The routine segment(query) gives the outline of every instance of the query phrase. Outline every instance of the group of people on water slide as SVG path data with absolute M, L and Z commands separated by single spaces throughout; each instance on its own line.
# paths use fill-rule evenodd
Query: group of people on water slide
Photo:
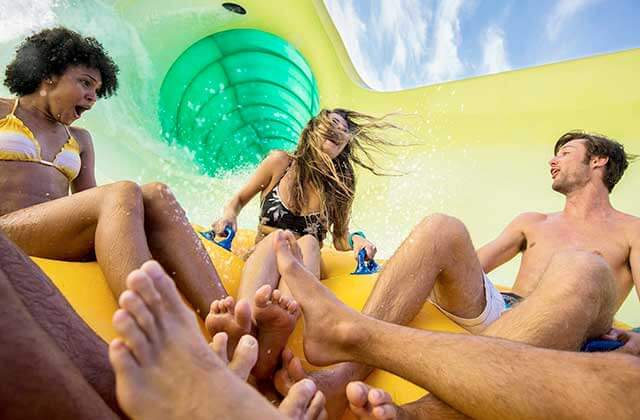
M 217 234 L 237 227 L 237 215 L 251 199 L 260 194 L 261 208 L 255 246 L 242 257 L 246 259 L 236 299 L 227 294 L 204 247 L 168 186 L 160 183 L 141 185 L 127 181 L 97 186 L 94 171 L 95 157 L 91 133 L 71 125 L 100 99 L 116 93 L 118 68 L 97 40 L 61 27 L 39 31 L 23 40 L 6 70 L 5 84 L 16 98 L 0 100 L 0 215 L 0 407 L 8 418 L 54 416 L 64 418 L 278 418 L 311 419 L 339 418 L 347 408 L 360 419 L 455 418 L 634 418 L 640 413 L 640 334 L 612 328 L 613 317 L 635 284 L 640 285 L 640 218 L 615 210 L 608 197 L 634 157 L 619 143 L 602 135 L 573 130 L 557 139 L 549 164 L 553 190 L 566 196 L 563 210 L 555 213 L 522 213 L 491 242 L 476 250 L 462 221 L 443 214 L 427 215 L 412 231 L 387 262 L 360 314 L 342 303 L 320 281 L 320 250 L 329 231 L 336 249 L 375 256 L 377 247 L 360 232 L 350 232 L 349 222 L 356 184 L 355 166 L 378 173 L 369 151 L 393 144 L 384 137 L 385 130 L 398 128 L 386 120 L 346 109 L 322 110 L 305 125 L 294 152 L 274 151 L 259 165 L 244 187 L 225 204 L 222 217 L 212 224 Z M 118 337 L 107 345 L 75 312 L 53 284 L 26 255 L 70 261 L 97 260 L 120 307 L 112 318 Z M 402 406 L 395 404 L 388 393 L 361 382 L 376 368 L 387 370 L 431 392 L 423 398 Z M 405 327 L 428 301 L 470 334 L 441 333 Z M 499 293 L 487 274 L 521 253 L 520 269 L 510 292 Z M 308 374 L 286 345 L 299 317 L 304 317 L 304 355 L 311 364 L 328 367 Z M 579 351 L 589 339 L 619 340 L 623 345 L 613 352 L 587 353 Z M 213 340 L 208 343 L 199 328 L 196 316 L 202 319 Z

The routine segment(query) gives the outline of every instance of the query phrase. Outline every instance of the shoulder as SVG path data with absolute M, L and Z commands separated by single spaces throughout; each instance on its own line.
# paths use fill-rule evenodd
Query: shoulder
M 634 244 L 637 246 L 640 246 L 640 218 L 629 214 L 624 213 L 620 213 L 620 217 L 622 225 L 624 228 L 626 235 L 629 239 L 629 243 Z
M 280 150 L 274 150 L 265 158 L 262 164 L 275 172 L 279 172 L 285 170 L 289 165 L 291 161 L 291 157 L 287 152 Z
M 291 160 L 291 159 L 290 155 L 286 152 L 282 150 L 274 150 L 269 153 L 269 154 L 265 160 L 265 162 L 268 161 L 273 164 L 277 164 L 281 165 L 286 164 L 288 165 Z
M 552 214 L 548 214 L 536 212 L 527 212 L 519 214 L 512 222 L 512 225 L 519 227 L 524 228 L 528 227 L 537 223 L 544 222 L 554 215 Z
M 93 145 L 92 138 L 88 130 L 78 127 L 70 127 L 69 129 L 71 134 L 77 141 L 80 147 L 81 151 L 84 151 L 93 149 Z

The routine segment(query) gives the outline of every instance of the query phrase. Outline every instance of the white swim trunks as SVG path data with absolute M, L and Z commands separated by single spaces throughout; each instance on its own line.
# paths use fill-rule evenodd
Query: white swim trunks
M 500 317 L 502 313 L 509 309 L 505 302 L 503 295 L 499 292 L 489 279 L 487 275 L 483 273 L 484 286 L 486 302 L 486 305 L 483 311 L 478 317 L 470 319 L 466 318 L 462 318 L 450 313 L 444 309 L 438 304 L 437 299 L 433 292 L 427 299 L 432 303 L 446 316 L 461 327 L 473 334 L 481 334 L 486 328 Z

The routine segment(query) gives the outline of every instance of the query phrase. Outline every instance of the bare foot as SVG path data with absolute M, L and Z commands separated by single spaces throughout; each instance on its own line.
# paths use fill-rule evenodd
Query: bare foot
M 278 231 L 274 236 L 274 246 L 276 253 L 278 269 L 281 275 L 281 280 L 286 281 L 296 301 L 300 304 L 305 321 L 303 346 L 306 358 L 310 363 L 320 366 L 324 366 L 350 360 L 351 356 L 345 349 L 366 343 L 366 337 L 362 337 L 362 332 L 354 321 L 360 315 L 342 303 L 306 269 L 302 263 L 302 256 L 296 240 L 292 233 L 287 231 Z
M 246 381 L 257 360 L 258 354 L 258 344 L 256 339 L 250 335 L 245 335 L 241 337 L 234 351 L 233 358 L 229 361 L 228 356 L 228 337 L 226 333 L 222 332 L 215 334 L 210 345 L 214 351 L 233 373 L 235 373 L 241 380 Z
M 254 376 L 259 379 L 269 378 L 274 372 L 278 363 L 280 355 L 286 344 L 289 337 L 293 331 L 296 321 L 299 316 L 298 304 L 292 299 L 282 295 L 279 289 L 273 290 L 270 285 L 265 285 L 256 290 L 253 313 L 258 333 L 259 351 L 258 361 L 253 371 Z
M 318 391 L 314 382 L 308 379 L 303 379 L 295 384 L 291 387 L 287 396 L 283 399 L 278 408 L 281 413 L 289 418 L 298 420 L 322 420 L 327 419 L 327 413 L 324 408 L 325 402 L 324 396 L 321 391 Z
M 134 270 L 127 278 L 127 290 L 120 297 L 121 308 L 114 314 L 113 321 L 114 328 L 121 337 L 112 341 L 109 347 L 109 356 L 116 374 L 116 395 L 119 403 L 126 415 L 136 419 L 175 419 L 182 418 L 205 419 L 224 416 L 230 418 L 276 418 L 279 413 L 253 389 L 234 375 L 215 354 L 205 340 L 198 326 L 194 313 L 186 307 L 177 291 L 175 284 L 156 261 L 146 262 L 139 270 Z
M 292 385 L 297 382 L 305 378 L 313 380 L 317 387 L 325 395 L 326 403 L 325 407 L 328 413 L 329 418 L 341 418 L 347 407 L 346 387 L 354 378 L 367 376 L 358 368 L 349 363 L 342 363 L 326 369 L 308 373 L 304 369 L 301 362 L 289 349 L 285 349 L 282 354 L 282 367 L 274 374 L 274 384 L 278 392 L 282 395 L 287 395 Z
M 225 332 L 228 336 L 228 344 L 227 353 L 229 358 L 231 358 L 241 337 L 251 332 L 252 321 L 251 320 L 251 310 L 250 306 L 246 300 L 242 299 L 236 304 L 233 297 L 229 296 L 224 299 L 213 301 L 210 306 L 210 311 L 205 320 L 205 325 L 207 329 L 212 337 L 220 332 Z
M 373 388 L 362 382 L 351 382 L 346 389 L 346 393 L 350 409 L 357 419 L 372 420 L 394 420 L 398 418 L 398 407 L 394 404 L 390 395 L 381 389 Z

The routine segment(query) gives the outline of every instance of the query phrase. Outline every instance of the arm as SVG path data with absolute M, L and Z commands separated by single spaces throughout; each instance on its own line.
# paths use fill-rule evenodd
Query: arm
M 231 199 L 224 207 L 223 212 L 223 216 L 213 224 L 215 232 L 219 234 L 223 232 L 225 227 L 229 225 L 235 230 L 237 230 L 236 219 L 243 207 L 257 194 L 261 192 L 271 184 L 274 174 L 278 173 L 285 169 L 289 162 L 289 156 L 284 151 L 274 151 L 261 163 L 245 185 Z
M 636 221 L 633 228 L 631 233 L 630 250 L 629 261 L 631 272 L 632 277 L 636 290 L 636 292 L 640 299 L 640 221 Z
M 348 230 L 345 234 L 338 237 L 334 237 L 333 243 L 335 248 L 340 251 L 345 251 L 354 250 L 354 255 L 357 260 L 359 251 L 364 248 L 367 254 L 367 259 L 373 259 L 377 253 L 377 249 L 375 245 L 370 241 L 363 237 L 359 235 L 354 235 L 352 238 L 353 243 L 353 247 L 350 246 L 348 239 L 351 234 Z
M 95 172 L 95 156 L 93 144 L 91 136 L 88 131 L 78 128 L 73 128 L 72 134 L 77 141 L 80 147 L 81 168 L 78 175 L 71 185 L 71 189 L 72 193 L 76 193 L 88 189 L 96 187 Z
M 518 253 L 522 251 L 526 245 L 526 239 L 524 231 L 527 226 L 546 217 L 545 215 L 538 213 L 523 213 L 514 219 L 496 239 L 480 248 L 477 252 L 480 262 L 485 273 L 488 273 L 498 267 L 515 257 Z

